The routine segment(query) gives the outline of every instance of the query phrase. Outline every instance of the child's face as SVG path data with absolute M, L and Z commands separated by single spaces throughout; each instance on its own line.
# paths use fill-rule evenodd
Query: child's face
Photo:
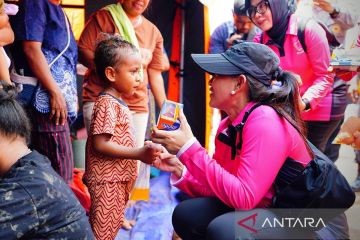
M 141 57 L 139 53 L 135 53 L 127 56 L 119 63 L 115 71 L 115 80 L 112 84 L 112 87 L 118 91 L 120 93 L 126 95 L 133 95 L 135 91 L 139 86 L 142 80 L 140 75 L 141 63 Z

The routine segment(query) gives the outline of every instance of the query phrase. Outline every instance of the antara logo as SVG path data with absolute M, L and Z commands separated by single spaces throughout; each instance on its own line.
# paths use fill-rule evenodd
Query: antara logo
M 311 228 L 326 227 L 326 226 L 323 219 L 321 218 L 315 219 L 317 218 L 299 218 L 287 217 L 279 218 L 273 217 L 275 218 L 266 218 L 262 224 L 261 228 L 267 227 L 265 228 L 277 228 L 281 227 L 288 228 L 306 228 L 310 227 Z M 238 225 L 252 232 L 256 233 L 259 231 L 258 230 L 254 228 L 258 214 L 259 213 L 255 213 L 251 215 L 238 221 Z
M 317 219 L 311 218 L 296 218 L 286 217 L 288 218 L 283 218 L 277 219 L 279 218 L 274 218 L 271 220 L 268 218 L 266 218 L 261 227 L 267 227 L 274 228 L 278 227 L 299 228 L 305 228 L 309 227 L 314 228 L 318 228 L 319 226 L 323 227 L 327 227 L 326 226 L 322 218 Z
M 258 214 L 256 213 L 254 214 L 253 214 L 237 222 L 239 225 L 255 233 L 257 233 L 257 230 L 252 227 L 254 227 L 256 222 L 256 218 Z M 252 223 L 251 226 L 250 226 L 246 224 L 245 223 L 249 221 L 251 221 L 252 219 Z

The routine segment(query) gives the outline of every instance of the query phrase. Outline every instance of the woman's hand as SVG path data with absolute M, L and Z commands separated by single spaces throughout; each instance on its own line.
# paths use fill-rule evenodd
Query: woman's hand
M 194 137 L 191 128 L 188 123 L 185 116 L 184 115 L 182 110 L 181 109 L 179 116 L 180 124 L 180 128 L 174 131 L 170 131 L 160 130 L 155 126 L 154 125 L 152 136 L 152 141 L 156 143 L 158 143 L 164 146 L 167 150 L 169 152 L 173 154 L 177 154 L 177 153 L 186 142 Z
M 50 119 L 53 119 L 56 125 L 65 125 L 65 124 L 67 120 L 67 115 L 68 113 L 65 99 L 60 89 L 59 89 L 56 85 L 54 91 L 49 91 L 50 99 L 50 104 L 51 110 L 50 115 Z
M 153 162 L 153 166 L 163 171 L 173 173 L 176 177 L 180 178 L 182 175 L 183 168 L 184 166 L 176 156 L 171 154 L 164 149 L 163 153 L 161 153 L 157 159 Z

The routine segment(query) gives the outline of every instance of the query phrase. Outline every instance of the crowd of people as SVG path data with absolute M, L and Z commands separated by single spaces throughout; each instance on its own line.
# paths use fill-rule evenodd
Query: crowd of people
M 210 74 L 210 106 L 224 112 L 215 137 L 215 152 L 211 157 L 195 137 L 182 110 L 179 116 L 180 128 L 173 131 L 160 130 L 153 127 L 150 141 L 144 141 L 149 119 L 149 102 L 152 94 L 159 108 L 166 99 L 162 73 L 169 68 L 161 33 L 157 27 L 142 15 L 151 1 L 120 0 L 95 12 L 88 20 L 78 42 L 74 38 L 70 23 L 58 0 L 21 0 L 17 6 L 0 2 L 0 153 L 0 239 L 62 238 L 67 239 L 114 239 L 121 227 L 130 229 L 134 223 L 125 219 L 124 213 L 130 199 L 145 200 L 149 197 L 135 191 L 148 188 L 149 180 L 148 170 L 151 165 L 170 174 L 170 183 L 191 197 L 175 208 L 173 215 L 174 231 L 183 239 L 251 239 L 269 237 L 284 239 L 291 237 L 296 229 L 261 229 L 256 234 L 236 228 L 236 220 L 251 215 L 257 208 L 264 217 L 275 216 L 271 210 L 277 193 L 275 183 L 280 171 L 289 158 L 301 172 L 314 158 L 308 141 L 334 161 L 339 157 L 339 145 L 332 144 L 342 127 L 348 96 L 347 81 L 357 78 L 353 72 L 329 71 L 331 55 L 334 46 L 344 46 L 347 30 L 358 26 L 360 9 L 351 8 L 350 1 L 316 0 L 234 0 L 233 20 L 222 24 L 215 29 L 210 39 L 209 54 L 191 54 L 192 59 L 201 69 Z M 77 119 L 79 110 L 78 94 L 82 94 L 83 118 L 87 132 L 85 172 L 83 180 L 89 191 L 91 204 L 88 216 L 68 186 L 73 182 L 74 161 L 69 127 Z M 301 236 L 307 239 L 349 239 L 349 232 L 346 215 L 342 212 L 326 223 L 326 227 L 304 232 Z M 87 68 L 81 93 L 77 92 L 76 66 L 79 62 Z M 356 151 L 359 173 L 351 188 L 360 192 L 360 154 Z M 359 129 L 353 133 L 353 142 L 360 138 Z M 353 97 L 354 101 L 359 101 L 359 93 L 355 91 Z M 304 17 L 311 11 L 311 16 Z

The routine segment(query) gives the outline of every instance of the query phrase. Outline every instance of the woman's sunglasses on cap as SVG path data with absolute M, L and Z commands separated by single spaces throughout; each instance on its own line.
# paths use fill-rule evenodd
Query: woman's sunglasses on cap
M 256 13 L 263 14 L 267 11 L 269 6 L 269 2 L 266 0 L 264 0 L 260 2 L 255 6 L 251 6 L 247 9 L 247 13 L 248 17 L 252 19 L 253 18 L 255 17 Z

